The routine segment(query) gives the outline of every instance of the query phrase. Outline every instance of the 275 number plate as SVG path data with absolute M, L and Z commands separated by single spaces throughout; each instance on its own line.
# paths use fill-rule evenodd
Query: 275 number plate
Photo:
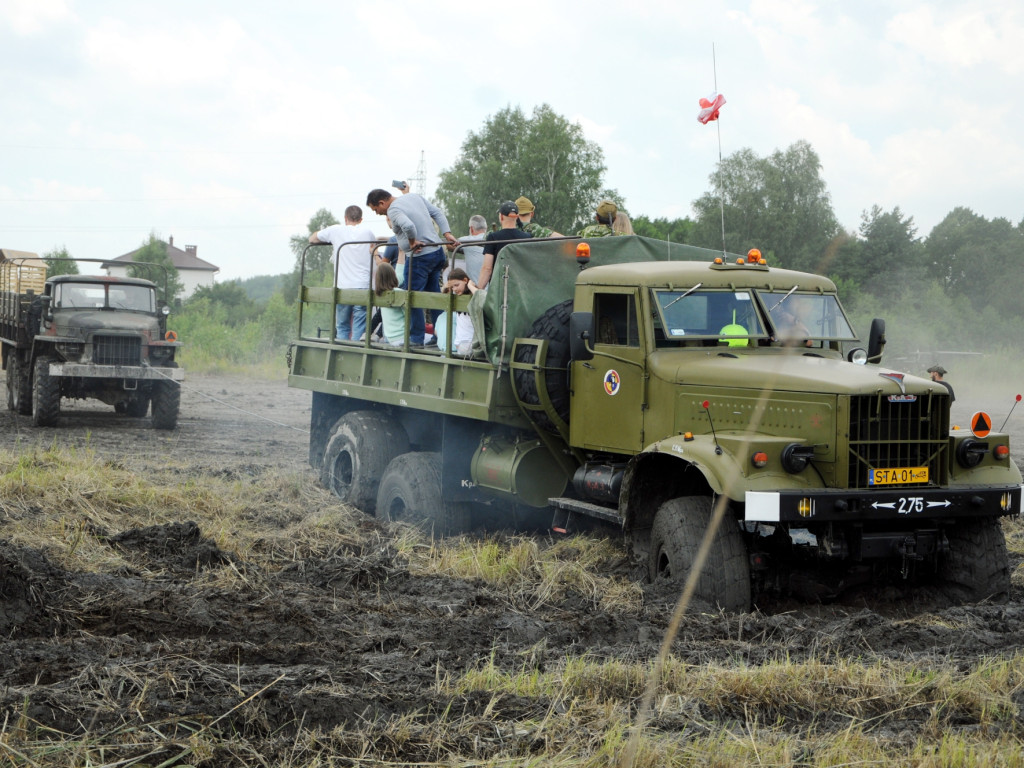
M 898 468 L 876 469 L 869 471 L 868 482 L 870 486 L 917 483 L 927 483 L 929 479 L 929 467 L 911 467 L 909 468 Z

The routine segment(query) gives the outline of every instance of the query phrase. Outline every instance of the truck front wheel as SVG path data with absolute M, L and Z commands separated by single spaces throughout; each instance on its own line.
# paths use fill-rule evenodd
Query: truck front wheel
M 152 411 L 152 424 L 155 429 L 170 430 L 176 428 L 180 404 L 180 386 L 177 381 L 165 380 L 154 383 L 151 397 Z
M 31 405 L 32 421 L 35 426 L 51 426 L 56 423 L 60 413 L 60 378 L 50 377 L 49 368 L 52 361 L 50 357 L 38 357 L 35 363 L 32 390 L 32 401 Z
M 669 579 L 682 585 L 687 578 L 712 518 L 714 500 L 704 495 L 671 499 L 662 504 L 655 515 L 650 540 L 650 580 Z M 713 537 L 710 550 L 696 587 L 696 596 L 733 613 L 749 610 L 751 600 L 751 587 L 749 565 L 746 547 L 740 530 L 731 509 L 727 509 L 721 522 Z
M 32 411 L 32 396 L 31 379 L 25 367 L 18 357 L 17 353 L 12 351 L 8 357 L 6 377 L 7 395 L 7 403 L 8 409 L 22 415 L 29 415 Z
M 1010 588 L 1010 571 L 1004 533 L 999 519 L 978 519 L 961 522 L 947 530 L 949 549 L 940 563 L 941 588 L 950 601 L 972 603 L 987 599 L 1003 602 L 1007 598 Z
M 390 462 L 382 477 L 376 503 L 376 517 L 383 521 L 409 523 L 431 536 L 441 536 L 455 534 L 465 531 L 469 526 L 469 504 L 447 503 L 442 499 L 441 478 L 441 457 L 439 453 L 425 452 L 411 452 L 400 455 Z
M 409 451 L 409 439 L 405 430 L 398 421 L 384 412 L 365 410 L 348 412 L 337 421 L 327 442 L 321 466 L 321 483 L 344 501 L 369 514 L 373 514 L 381 479 L 390 462 L 397 456 Z

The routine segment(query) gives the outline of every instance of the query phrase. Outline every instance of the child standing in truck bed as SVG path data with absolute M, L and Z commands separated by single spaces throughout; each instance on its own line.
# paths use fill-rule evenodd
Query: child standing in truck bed
M 402 346 L 405 334 L 405 317 L 403 309 L 396 307 L 380 307 L 382 327 L 382 335 L 386 343 L 393 346 Z M 377 267 L 374 293 L 379 297 L 387 293 L 404 288 L 405 280 L 405 272 L 403 268 L 401 281 L 391 263 L 383 262 Z

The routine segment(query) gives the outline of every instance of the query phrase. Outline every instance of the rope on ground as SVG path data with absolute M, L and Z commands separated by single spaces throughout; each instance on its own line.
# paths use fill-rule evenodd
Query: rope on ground
M 221 404 L 245 414 L 278 426 L 284 427 L 305 434 L 309 434 L 309 430 L 300 428 L 281 422 L 271 419 L 260 414 L 242 408 L 191 387 L 186 386 L 183 382 L 177 382 L 183 389 L 206 398 L 211 401 Z M 167 379 L 173 381 L 173 379 L 160 371 L 156 372 Z

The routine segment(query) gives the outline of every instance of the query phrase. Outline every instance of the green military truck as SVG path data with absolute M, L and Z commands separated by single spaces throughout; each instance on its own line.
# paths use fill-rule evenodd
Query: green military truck
M 792 593 L 828 600 L 854 585 L 883 581 L 932 582 L 957 601 L 1004 597 L 1009 589 L 1008 559 L 1000 518 L 1021 512 L 1021 477 L 1004 434 L 950 430 L 950 396 L 940 384 L 880 367 L 885 325 L 877 320 L 863 346 L 840 305 L 834 283 L 821 276 L 774 268 L 755 252 L 739 257 L 638 237 L 618 237 L 582 242 L 570 238 L 515 242 L 501 250 L 488 290 L 470 296 L 301 288 L 299 335 L 289 349 L 289 384 L 313 391 L 309 461 L 337 496 L 382 519 L 405 519 L 446 535 L 478 526 L 566 528 L 574 519 L 595 518 L 620 527 L 646 562 L 652 579 L 685 577 L 707 530 L 714 529 L 709 555 L 698 582 L 698 595 L 729 610 L 746 610 L 759 592 Z M 442 349 L 382 346 L 371 339 L 339 343 L 330 328 L 335 303 L 442 310 L 439 327 L 450 331 L 452 312 L 469 312 L 476 336 L 473 355 L 459 358 Z M 717 501 L 722 523 L 712 527 Z
M 178 420 L 182 371 L 174 360 L 179 343 L 166 326 L 168 307 L 158 303 L 155 283 L 139 278 L 71 274 L 46 277 L 46 265 L 34 253 L 0 250 L 0 343 L 6 380 L 8 410 L 31 416 L 34 426 L 54 426 L 59 422 L 61 398 L 98 399 L 130 417 L 144 418 L 152 405 L 152 427 L 159 429 L 175 429 Z M 74 262 L 99 262 L 94 259 L 70 259 Z M 146 265 L 160 270 L 161 265 Z

